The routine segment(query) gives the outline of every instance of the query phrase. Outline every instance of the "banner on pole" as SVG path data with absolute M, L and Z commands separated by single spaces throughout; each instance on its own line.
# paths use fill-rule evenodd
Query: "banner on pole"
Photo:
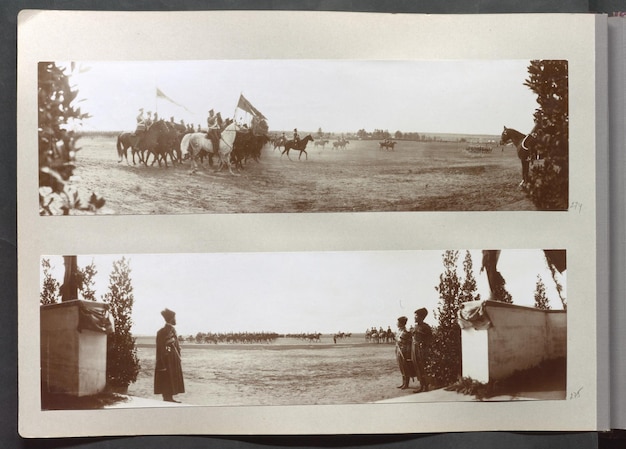
M 237 108 L 241 109 L 247 112 L 260 119 L 267 120 L 267 118 L 257 109 L 241 94 L 237 105 Z
M 157 99 L 163 99 L 168 101 L 177 106 L 181 107 L 187 111 L 187 112 L 192 113 L 188 108 L 181 104 L 175 101 L 165 94 L 161 89 L 157 87 L 156 90 L 156 95 Z

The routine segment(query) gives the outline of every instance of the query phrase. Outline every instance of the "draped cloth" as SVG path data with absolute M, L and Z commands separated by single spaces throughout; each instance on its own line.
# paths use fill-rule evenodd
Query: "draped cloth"
M 154 394 L 163 394 L 164 396 L 173 395 L 185 392 L 180 352 L 180 348 L 177 335 L 174 326 L 167 324 L 157 332 L 156 343 L 156 361 L 155 366 L 154 389 Z
M 114 324 L 109 310 L 108 305 L 102 303 L 81 301 L 79 304 L 79 310 L 78 331 L 89 330 L 103 332 L 109 334 L 114 333 Z
M 457 321 L 461 329 L 473 328 L 477 330 L 482 330 L 487 329 L 491 326 L 491 322 L 485 308 L 485 303 L 481 301 L 474 301 L 476 302 L 465 303 L 461 305 L 461 308 L 458 313 Z

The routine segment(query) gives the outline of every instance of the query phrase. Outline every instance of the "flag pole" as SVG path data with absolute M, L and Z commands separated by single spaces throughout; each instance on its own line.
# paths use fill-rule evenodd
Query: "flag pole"
M 240 98 L 239 98 L 235 108 L 234 110 L 233 117 L 233 122 L 235 123 L 237 122 L 236 113 L 236 112 L 239 107 L 239 103 L 241 99 L 242 95 L 242 92 L 240 92 Z

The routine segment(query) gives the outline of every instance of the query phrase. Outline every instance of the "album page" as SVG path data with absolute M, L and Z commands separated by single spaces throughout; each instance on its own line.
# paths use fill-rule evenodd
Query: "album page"
M 239 435 L 376 434 L 479 431 L 587 431 L 608 429 L 608 175 L 606 17 L 590 15 L 424 15 L 326 12 L 138 12 L 22 11 L 18 24 L 18 149 L 19 432 L 23 437 L 59 437 L 174 434 Z

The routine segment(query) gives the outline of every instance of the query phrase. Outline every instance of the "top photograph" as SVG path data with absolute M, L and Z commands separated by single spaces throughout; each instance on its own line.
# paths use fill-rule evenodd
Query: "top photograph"
M 243 60 L 94 61 L 38 61 L 39 215 L 44 216 L 71 215 L 112 215 L 438 211 L 567 211 L 569 204 L 569 150 L 568 61 L 539 59 L 423 60 L 344 60 L 251 59 Z

